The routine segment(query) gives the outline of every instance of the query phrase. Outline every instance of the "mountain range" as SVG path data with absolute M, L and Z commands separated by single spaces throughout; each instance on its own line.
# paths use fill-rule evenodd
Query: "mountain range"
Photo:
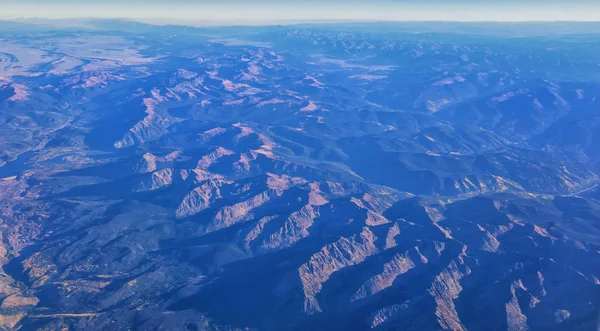
M 78 28 L 2 23 L 0 32 L 0 329 L 43 330 L 538 330 L 597 330 L 600 313 L 600 138 L 600 35 L 593 33 L 520 36 L 479 32 L 476 24 L 446 32 L 399 24 L 338 24 L 255 27 L 199 28 L 148 25 L 134 22 L 91 21 Z

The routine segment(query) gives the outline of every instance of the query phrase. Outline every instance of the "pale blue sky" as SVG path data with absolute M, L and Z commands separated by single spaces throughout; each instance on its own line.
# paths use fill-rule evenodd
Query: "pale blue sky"
M 438 20 L 445 21 L 600 21 L 600 0 L 355 0 L 212 0 L 28 0 L 0 0 L 0 18 L 80 18 L 85 17 L 108 18 L 126 18 L 147 21 L 162 21 L 168 23 L 181 23 L 202 25 L 203 22 L 266 23 L 276 23 L 290 21 L 329 20 L 381 20 L 404 21 Z

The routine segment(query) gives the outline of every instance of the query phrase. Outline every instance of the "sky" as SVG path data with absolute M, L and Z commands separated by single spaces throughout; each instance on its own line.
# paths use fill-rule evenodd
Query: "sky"
M 313 21 L 518 21 L 600 21 L 600 0 L 142 0 L 0 0 L 0 19 L 39 18 L 64 19 L 71 18 L 121 18 L 152 22 L 179 23 L 194 25 L 229 23 L 260 24 Z

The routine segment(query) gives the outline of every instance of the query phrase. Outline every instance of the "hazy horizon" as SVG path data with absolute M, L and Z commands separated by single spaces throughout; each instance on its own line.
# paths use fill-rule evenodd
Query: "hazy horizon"
M 389 0 L 363 1 L 343 1 L 337 0 L 315 1 L 282 1 L 264 0 L 251 2 L 238 0 L 208 1 L 177 0 L 173 1 L 158 0 L 144 1 L 139 0 L 107 1 L 101 2 L 64 0 L 51 2 L 40 0 L 0 0 L 0 19 L 29 19 L 33 18 L 54 19 L 98 18 L 105 19 L 127 19 L 153 22 L 190 24 L 219 23 L 265 24 L 289 22 L 334 21 L 445 21 L 468 22 L 510 22 L 571 21 L 596 22 L 600 11 L 600 3 L 589 0 L 570 1 L 560 0 L 541 1 L 537 0 L 480 1 L 468 0 L 452 1 L 430 0 L 416 1 L 412 0 L 398 1 Z

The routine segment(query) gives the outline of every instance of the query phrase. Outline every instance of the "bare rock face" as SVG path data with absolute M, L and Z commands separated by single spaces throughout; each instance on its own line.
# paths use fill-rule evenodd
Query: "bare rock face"
M 157 170 L 157 160 L 158 158 L 154 155 L 150 153 L 145 153 L 139 161 L 137 165 L 135 166 L 134 171 L 137 173 L 147 173 L 152 172 Z
M 195 72 L 190 71 L 185 69 L 177 69 L 175 73 L 173 74 L 173 78 L 177 80 L 178 79 L 189 80 L 199 75 Z M 169 83 L 172 85 L 176 83 L 174 82 Z
M 210 232 L 219 230 L 233 225 L 239 222 L 246 221 L 253 219 L 252 210 L 261 206 L 268 202 L 273 197 L 278 195 L 273 192 L 265 191 L 249 199 L 231 206 L 227 206 L 218 211 L 214 218 L 208 226 L 207 231 Z
M 371 328 L 375 328 L 387 322 L 391 318 L 397 318 L 401 313 L 409 308 L 409 302 L 406 302 L 402 304 L 397 304 L 377 310 L 372 316 L 369 323 Z
M 18 314 L 8 315 L 0 315 L 0 325 L 3 329 L 10 330 L 14 329 L 17 324 L 27 315 L 24 313 L 16 313 Z
M 83 71 L 78 74 L 64 79 L 61 85 L 68 86 L 75 88 L 84 88 L 99 87 L 103 87 L 111 83 L 124 80 L 124 78 L 120 76 L 112 74 L 108 72 L 94 71 Z
M 198 162 L 198 167 L 201 169 L 207 169 L 220 158 L 227 155 L 231 155 L 234 154 L 233 152 L 224 148 L 220 147 L 219 147 L 209 154 L 202 157 Z
M 386 249 L 389 249 L 394 247 L 397 245 L 396 236 L 398 236 L 401 232 L 400 228 L 398 224 L 399 223 L 394 223 L 390 228 L 387 234 L 386 239 Z
M 176 217 L 181 218 L 188 217 L 198 213 L 210 207 L 215 200 L 222 198 L 220 187 L 227 183 L 219 180 L 208 180 L 196 188 L 186 195 L 176 211 Z
M 301 266 L 298 270 L 304 291 L 304 311 L 309 314 L 313 314 L 321 311 L 317 296 L 322 288 L 322 284 L 327 281 L 332 274 L 346 267 L 360 263 L 370 256 L 377 252 L 375 244 L 376 237 L 366 226 L 360 233 L 348 238 L 342 238 L 336 242 L 323 247 L 320 252 L 313 255 L 307 263 Z
M 1 305 L 0 308 L 4 309 L 17 307 L 34 306 L 38 304 L 39 300 L 38 298 L 34 297 L 24 297 L 17 295 L 12 295 L 8 297 L 7 297 L 3 300 Z
M 316 183 L 312 183 L 308 186 L 310 187 L 309 200 L 309 204 L 316 206 L 318 206 L 323 205 L 329 202 L 324 196 L 320 189 L 319 185 Z
M 8 78 L 0 76 L 0 91 L 4 93 L 8 92 L 9 96 L 6 99 L 7 101 L 16 102 L 26 101 L 29 98 L 30 92 L 28 87 L 22 84 L 17 83 Z
M 179 96 L 168 93 L 165 95 L 161 95 L 161 90 L 154 88 L 150 93 L 150 97 L 144 98 L 142 102 L 145 108 L 146 116 L 132 127 L 124 134 L 123 138 L 114 143 L 114 147 L 118 149 L 129 147 L 158 139 L 168 132 L 168 128 L 173 124 L 179 122 L 179 120 L 166 115 L 164 111 L 164 103 L 174 100 L 180 100 Z
M 529 327 L 527 325 L 527 317 L 522 313 L 521 309 L 517 295 L 517 291 L 524 290 L 522 283 L 519 281 L 512 283 L 510 288 L 511 296 L 511 300 L 506 303 L 506 315 L 508 327 L 508 331 L 522 331 L 529 330 Z
M 166 168 L 158 171 L 152 172 L 151 177 L 147 179 L 142 181 L 135 190 L 138 192 L 152 191 L 169 186 L 173 183 L 174 178 L 173 177 L 177 175 L 174 174 L 174 170 L 170 168 Z
M 170 125 L 173 123 L 173 119 L 165 118 L 155 113 L 151 113 L 143 120 L 130 129 L 121 140 L 118 141 L 113 145 L 117 148 L 123 148 L 130 147 L 145 141 L 155 140 L 162 136 Z
M 456 310 L 454 300 L 458 299 L 460 294 L 463 289 L 460 283 L 461 279 L 470 273 L 470 269 L 465 263 L 464 251 L 457 259 L 452 261 L 444 271 L 437 276 L 429 291 L 437 305 L 436 310 L 436 316 L 441 327 L 445 329 L 456 330 L 466 330 L 461 321 Z
M 385 264 L 383 272 L 371 278 L 352 296 L 351 301 L 355 301 L 360 300 L 377 293 L 393 285 L 394 281 L 403 274 L 416 267 L 416 263 L 422 263 L 421 255 L 416 247 L 412 250 L 401 254 L 396 254 L 391 261 Z
M 309 235 L 309 230 L 315 220 L 319 215 L 318 207 L 310 205 L 305 205 L 298 211 L 292 213 L 286 218 L 281 227 L 277 229 L 272 233 L 268 233 L 260 236 L 261 240 L 257 243 L 259 251 L 264 252 L 277 250 L 291 246 Z M 259 222 L 247 239 L 247 245 L 250 245 L 253 241 L 257 239 L 257 235 L 269 220 L 265 219 Z

